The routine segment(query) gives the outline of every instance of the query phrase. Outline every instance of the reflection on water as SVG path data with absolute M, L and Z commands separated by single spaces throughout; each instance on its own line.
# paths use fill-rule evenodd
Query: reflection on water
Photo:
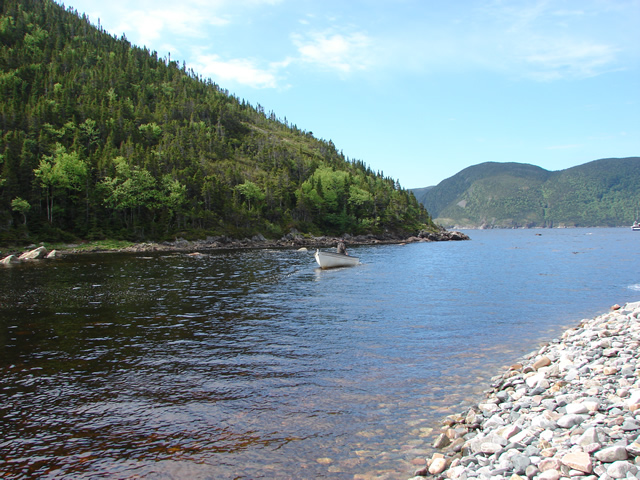
M 546 232 L 539 238 L 532 232 L 472 232 L 472 242 L 354 247 L 363 264 L 356 267 L 324 271 L 317 269 L 311 252 L 287 250 L 232 251 L 198 255 L 90 255 L 0 269 L 0 429 L 0 469 L 7 478 L 352 478 L 356 475 L 405 479 L 415 471 L 411 461 L 430 451 L 431 432 L 443 415 L 463 409 L 486 385 L 489 376 L 565 326 L 606 309 L 611 303 L 635 300 L 630 287 L 640 280 L 630 266 L 639 256 L 620 230 L 600 230 L 589 236 L 578 230 Z

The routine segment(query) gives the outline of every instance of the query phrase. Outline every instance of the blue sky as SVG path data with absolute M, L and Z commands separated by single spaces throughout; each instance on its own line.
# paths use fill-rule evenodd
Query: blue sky
M 359 159 L 409 188 L 432 186 L 469 166 L 488 161 L 530 163 L 551 170 L 559 170 L 601 158 L 640 156 L 640 0 L 463 0 L 446 2 L 435 0 L 223 0 L 69 0 L 65 3 L 118 37 L 124 33 L 129 41 L 182 63 L 237 96 L 325 140 L 331 140 L 348 158 Z

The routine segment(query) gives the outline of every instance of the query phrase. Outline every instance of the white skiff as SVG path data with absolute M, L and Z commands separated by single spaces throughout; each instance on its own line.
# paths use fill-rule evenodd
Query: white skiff
M 356 266 L 359 262 L 359 258 L 347 255 L 330 252 L 322 252 L 317 250 L 315 254 L 315 258 L 319 266 L 323 269 L 341 267 Z

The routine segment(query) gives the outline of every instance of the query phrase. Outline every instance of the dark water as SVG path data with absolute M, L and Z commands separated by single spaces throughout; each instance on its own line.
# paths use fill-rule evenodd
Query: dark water
M 311 252 L 288 250 L 233 251 L 201 255 L 87 255 L 0 269 L 0 472 L 4 478 L 340 479 L 365 478 L 407 479 L 417 468 L 409 463 L 427 452 L 433 439 L 428 434 L 444 415 L 459 411 L 484 389 L 490 376 L 563 329 L 607 310 L 611 304 L 640 300 L 640 234 L 624 229 L 526 231 L 469 231 L 473 241 L 350 248 L 364 263 L 356 268 L 317 271 Z

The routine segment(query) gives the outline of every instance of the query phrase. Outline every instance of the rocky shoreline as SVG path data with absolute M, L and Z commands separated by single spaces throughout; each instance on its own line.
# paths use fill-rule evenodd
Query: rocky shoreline
M 53 251 L 48 251 L 42 246 L 36 248 L 32 245 L 26 252 L 13 252 L 4 256 L 0 261 L 0 265 L 18 263 L 22 261 L 85 253 L 112 252 L 132 252 L 136 253 L 153 252 L 202 252 L 225 249 L 292 248 L 322 248 L 335 247 L 341 239 L 348 245 L 400 244 L 406 243 L 442 241 L 457 241 L 470 239 L 466 234 L 456 231 L 447 231 L 443 230 L 436 232 L 421 231 L 417 236 L 405 237 L 393 234 L 332 237 L 325 236 L 319 237 L 309 237 L 294 231 L 277 240 L 269 240 L 261 235 L 239 240 L 228 237 L 209 237 L 203 240 L 190 241 L 182 239 L 177 239 L 172 242 L 150 243 L 139 243 L 120 249 L 80 248 L 69 246 L 63 250 Z
M 492 379 L 492 387 L 482 401 L 461 414 L 447 416 L 433 446 L 439 451 L 433 454 L 411 480 L 438 479 L 465 480 L 518 480 L 522 479 L 541 480 L 577 479 L 588 480 L 640 479 L 640 301 L 622 306 L 615 305 L 610 313 L 582 321 L 579 326 L 566 331 L 560 339 L 553 341 L 525 357 L 502 374 Z

